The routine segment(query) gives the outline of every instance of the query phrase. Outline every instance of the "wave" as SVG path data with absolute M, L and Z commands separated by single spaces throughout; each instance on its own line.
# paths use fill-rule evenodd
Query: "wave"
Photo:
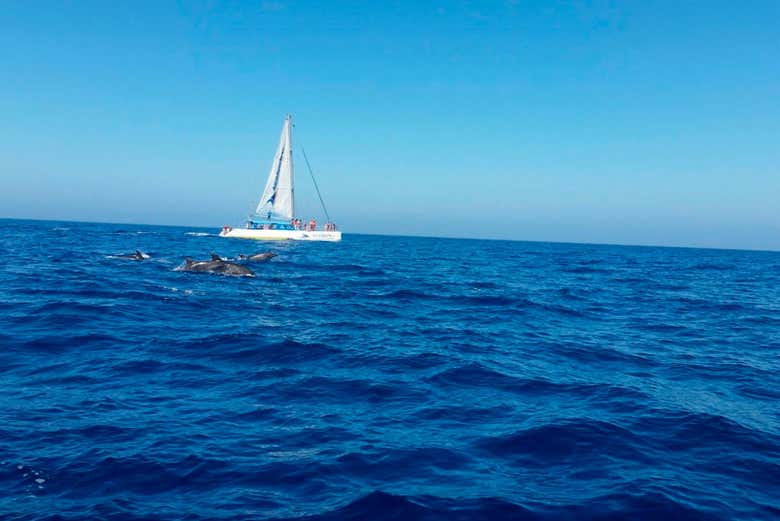
M 750 384 L 744 383 L 746 384 L 740 384 L 735 387 L 736 391 L 741 394 L 750 398 L 764 399 L 769 400 L 776 400 L 780 402 L 780 389 L 776 388 L 769 388 L 758 383 Z
M 108 497 L 118 494 L 154 495 L 181 489 L 207 491 L 217 483 L 229 480 L 236 475 L 226 461 L 203 458 L 192 454 L 180 460 L 163 461 L 141 454 L 124 457 L 109 457 L 97 458 L 95 452 L 87 457 L 82 457 L 80 462 L 66 465 L 53 474 L 48 486 L 48 493 L 53 494 L 71 495 L 73 490 L 90 490 L 98 497 Z
M 695 271 L 727 271 L 732 270 L 736 267 L 731 264 L 726 264 L 710 263 L 702 262 L 704 263 L 699 263 L 689 266 L 686 270 Z
M 42 430 L 39 434 L 39 440 L 46 443 L 59 444 L 73 443 L 74 441 L 86 439 L 95 444 L 106 443 L 127 442 L 136 439 L 144 434 L 141 429 L 125 427 L 121 427 L 114 425 L 91 424 L 86 426 L 69 428 L 62 428 L 54 430 Z
M 443 447 L 418 447 L 405 449 L 366 451 L 341 455 L 331 465 L 325 465 L 321 471 L 324 474 L 345 475 L 367 480 L 402 478 L 405 474 L 412 473 L 420 477 L 430 476 L 434 477 L 438 471 L 457 470 L 469 465 L 472 459 L 463 454 Z
M 684 519 L 693 521 L 706 520 L 718 521 L 725 518 L 708 510 L 692 508 L 682 501 L 676 501 L 664 494 L 652 493 L 639 495 L 624 493 L 597 497 L 579 504 L 548 504 L 532 502 L 525 506 L 497 497 L 486 497 L 470 499 L 454 499 L 431 496 L 413 496 L 395 495 L 380 491 L 373 491 L 341 507 L 328 512 L 300 517 L 278 518 L 288 520 L 326 521 L 368 519 L 380 521 L 448 521 L 454 519 L 463 520 L 520 521 L 549 521 L 553 519 L 587 519 L 593 521 L 604 521 L 617 519 L 655 520 Z
M 466 286 L 478 289 L 499 289 L 503 287 L 497 283 L 488 281 L 469 281 L 462 283 Z
M 115 336 L 92 333 L 86 334 L 49 335 L 37 337 L 25 341 L 17 345 L 20 351 L 60 352 L 90 348 L 96 348 L 114 346 L 122 341 Z M 55 326 L 60 324 L 60 321 L 49 321 L 49 323 Z M 63 320 L 61 323 L 66 324 L 73 324 L 68 320 Z
M 359 276 L 382 277 L 387 277 L 388 273 L 384 270 L 379 268 L 366 266 L 359 264 L 317 263 L 308 262 L 304 264 L 297 262 L 291 265 L 309 271 L 321 271 L 333 273 L 353 274 Z M 276 262 L 276 264 L 285 264 L 281 262 Z
M 245 363 L 308 363 L 340 354 L 340 349 L 324 344 L 314 343 L 303 343 L 288 339 L 278 342 L 270 342 L 264 337 L 253 334 L 232 334 L 203 338 L 188 342 L 181 348 L 186 350 L 195 349 L 212 348 L 210 356 L 215 359 Z
M 386 300 L 409 302 L 420 300 L 426 300 L 430 299 L 434 300 L 442 298 L 437 295 L 410 289 L 400 289 L 394 291 L 377 295 L 377 298 L 388 299 Z
M 396 367 L 402 372 L 406 370 L 414 370 L 427 369 L 444 365 L 448 363 L 449 359 L 443 355 L 435 353 L 424 352 L 405 356 L 396 357 L 392 357 L 386 360 L 387 365 Z
M 352 378 L 334 378 L 323 376 L 312 376 L 293 381 L 287 381 L 273 384 L 274 392 L 290 400 L 305 401 L 315 399 L 322 403 L 337 402 L 364 402 L 372 404 L 389 404 L 395 402 L 413 401 L 425 400 L 426 392 L 422 389 L 394 383 L 376 382 L 364 379 Z
M 542 378 L 530 378 L 510 376 L 473 363 L 468 365 L 440 372 L 429 378 L 429 382 L 439 387 L 455 389 L 467 389 L 473 387 L 486 387 L 496 390 L 529 396 L 560 396 L 567 395 L 582 400 L 592 400 L 609 405 L 622 406 L 624 401 L 628 401 L 635 408 L 637 400 L 646 400 L 648 395 L 638 390 L 611 384 L 580 383 L 574 382 L 555 382 Z
M 567 306 L 554 304 L 543 304 L 529 299 L 524 296 L 477 294 L 467 294 L 447 295 L 435 293 L 431 293 L 413 289 L 401 289 L 377 295 L 378 298 L 399 302 L 410 303 L 417 301 L 435 301 L 459 307 L 458 312 L 466 312 L 471 308 L 477 307 L 494 308 L 502 311 L 520 309 L 541 309 L 568 315 L 583 316 L 582 312 Z
M 588 266 L 576 266 L 578 267 L 566 268 L 561 271 L 568 273 L 575 274 L 606 274 L 613 273 L 615 270 L 599 268 L 595 268 Z
M 646 355 L 627 352 L 607 345 L 586 345 L 570 342 L 560 342 L 553 345 L 547 343 L 543 344 L 548 348 L 563 356 L 578 362 L 600 364 L 608 364 L 620 366 L 636 366 L 644 368 L 650 368 L 659 366 L 658 362 L 652 358 Z
M 759 454 L 774 453 L 780 456 L 780 435 L 763 432 L 742 425 L 722 416 L 704 413 L 698 413 L 685 410 L 653 410 L 640 416 L 632 422 L 632 431 L 646 433 L 657 447 L 665 451 L 675 452 L 711 448 L 717 452 L 719 447 L 729 447 L 731 451 L 740 451 Z M 728 453 L 721 456 L 728 458 Z
M 458 423 L 468 425 L 482 424 L 484 422 L 492 422 L 506 418 L 511 411 L 509 407 L 505 405 L 485 406 L 475 406 L 462 405 L 458 406 L 426 406 L 416 411 L 413 415 L 413 419 L 429 422 L 433 422 Z
M 616 458 L 647 463 L 651 461 L 649 456 L 641 449 L 645 443 L 631 431 L 608 422 L 578 418 L 531 428 L 514 433 L 480 439 L 475 445 L 489 454 L 525 466 L 538 466 L 572 464 L 589 466 L 593 464 L 590 460 L 596 459 L 606 462 Z

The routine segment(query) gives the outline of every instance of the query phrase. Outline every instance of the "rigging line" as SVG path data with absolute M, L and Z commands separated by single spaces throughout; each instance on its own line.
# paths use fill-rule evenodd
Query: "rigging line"
M 305 161 L 308 170 L 312 179 L 320 202 L 328 222 L 332 222 L 328 212 L 326 208 L 317 183 L 305 152 L 303 145 L 300 145 L 301 151 Z

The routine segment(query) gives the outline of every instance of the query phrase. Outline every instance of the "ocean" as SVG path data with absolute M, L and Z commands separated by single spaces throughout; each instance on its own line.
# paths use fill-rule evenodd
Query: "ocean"
M 15 520 L 127 519 L 194 520 L 284 519 L 329 520 L 779 519 L 780 503 L 780 253 L 356 235 L 346 234 L 342 243 L 262 243 L 218 238 L 215 229 L 1 220 L 0 233 L 0 518 Z M 228 257 L 269 249 L 279 256 L 255 267 L 256 278 L 243 278 L 175 271 L 185 257 L 207 258 L 212 251 Z M 149 261 L 133 261 L 114 257 L 138 249 L 151 254 Z

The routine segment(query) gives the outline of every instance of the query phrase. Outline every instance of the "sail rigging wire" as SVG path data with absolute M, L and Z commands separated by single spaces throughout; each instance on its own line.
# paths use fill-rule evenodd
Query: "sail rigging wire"
M 328 222 L 332 222 L 322 197 L 312 169 L 306 155 L 305 150 L 302 144 L 300 146 L 302 153 L 304 159 L 308 170 L 312 179 L 314 185 L 320 202 Z

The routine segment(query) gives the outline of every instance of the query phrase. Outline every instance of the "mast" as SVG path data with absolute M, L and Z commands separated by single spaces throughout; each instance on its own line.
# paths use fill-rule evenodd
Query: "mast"
M 287 118 L 287 129 L 288 137 L 287 135 L 289 160 L 290 178 L 290 201 L 291 217 L 294 218 L 296 214 L 295 213 L 294 181 L 293 155 L 292 150 L 292 132 L 293 122 L 291 114 L 288 113 Z

